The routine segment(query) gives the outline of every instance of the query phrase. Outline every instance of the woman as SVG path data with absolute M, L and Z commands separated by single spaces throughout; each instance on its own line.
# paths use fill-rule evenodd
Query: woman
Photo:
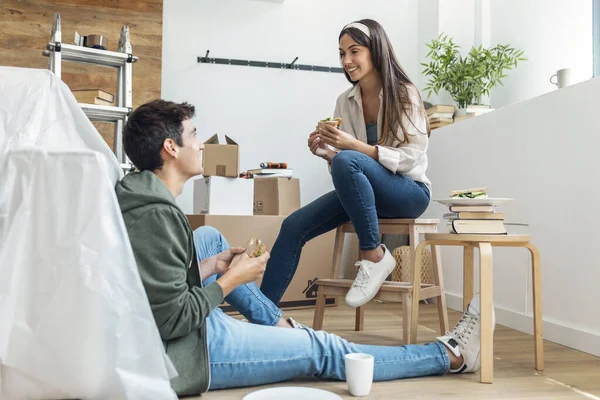
M 295 212 L 285 219 L 273 248 L 260 289 L 277 305 L 292 279 L 298 264 L 303 245 L 308 241 L 349 221 L 353 223 L 359 239 L 362 259 L 357 264 L 359 270 L 356 278 L 346 297 L 346 303 L 352 307 L 359 307 L 373 298 L 382 284 L 395 267 L 396 261 L 387 248 L 379 242 L 378 218 L 417 218 L 424 212 L 430 201 L 431 184 L 425 174 L 428 162 L 426 153 L 430 131 L 421 97 L 396 58 L 390 40 L 380 24 L 370 18 L 346 25 L 339 35 L 340 59 L 347 79 L 353 86 L 338 97 L 333 118 L 342 117 L 339 129 L 329 125 L 321 125 L 309 135 L 308 146 L 312 153 L 328 161 L 335 189 Z

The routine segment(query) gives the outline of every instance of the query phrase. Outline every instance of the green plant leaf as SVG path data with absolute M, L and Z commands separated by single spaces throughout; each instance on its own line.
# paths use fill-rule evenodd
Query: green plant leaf
M 491 48 L 485 48 L 481 45 L 477 46 L 472 46 L 464 57 L 460 52 L 460 46 L 450 37 L 442 32 L 436 39 L 432 39 L 427 45 L 430 50 L 426 56 L 429 60 L 429 64 L 421 63 L 424 68 L 423 74 L 430 78 L 425 89 L 438 95 L 441 90 L 448 92 L 459 106 L 469 105 L 479 101 L 482 95 L 489 95 L 491 89 L 497 85 L 503 85 L 500 79 L 507 78 L 505 72 L 517 67 L 519 61 L 526 61 L 523 50 L 516 49 L 507 44 L 499 44 Z

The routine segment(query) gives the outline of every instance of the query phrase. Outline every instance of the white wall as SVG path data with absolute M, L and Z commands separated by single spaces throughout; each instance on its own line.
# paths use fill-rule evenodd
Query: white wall
M 513 202 L 501 208 L 506 214 L 507 221 L 530 223 L 529 229 L 512 228 L 513 232 L 529 232 L 535 245 L 540 249 L 542 264 L 543 309 L 545 337 L 550 340 L 600 356 L 600 314 L 596 307 L 600 302 L 600 259 L 595 248 L 600 241 L 599 223 L 600 219 L 600 164 L 597 151 L 600 146 L 600 121 L 594 115 L 600 104 L 600 77 L 557 91 L 434 131 L 430 141 L 428 174 L 434 185 L 434 199 L 446 197 L 453 188 L 488 186 L 492 196 L 514 198 Z M 494 253 L 494 303 L 497 308 L 498 322 L 513 328 L 531 332 L 531 300 L 529 258 L 526 250 L 495 248 Z M 455 308 L 461 307 L 462 283 L 461 252 L 451 248 L 443 248 L 442 254 L 449 305 Z M 446 208 L 434 202 L 425 215 L 439 218 Z
M 600 269 L 593 248 L 600 238 L 596 229 L 600 214 L 597 164 L 595 151 L 599 146 L 599 122 L 594 116 L 598 105 L 599 80 L 557 91 L 547 81 L 554 70 L 568 66 L 591 68 L 591 1 L 485 0 L 484 8 L 472 0 L 407 0 L 401 1 L 371 0 L 287 0 L 282 4 L 242 0 L 164 0 L 163 41 L 163 98 L 191 102 L 197 106 L 196 124 L 203 140 L 216 133 L 231 135 L 241 146 L 241 170 L 248 169 L 267 159 L 289 161 L 302 183 L 302 205 L 332 188 L 325 165 L 308 153 L 305 140 L 317 120 L 332 113 L 336 96 L 349 86 L 342 74 L 290 71 L 244 67 L 198 64 L 195 59 L 211 49 L 209 56 L 283 62 L 299 57 L 298 63 L 338 66 L 337 35 L 345 23 L 368 16 L 381 22 L 388 32 L 400 60 L 414 81 L 423 87 L 424 80 L 420 73 L 425 42 L 442 29 L 456 37 L 460 45 L 508 43 L 525 49 L 530 60 L 511 71 L 505 87 L 492 91 L 492 107 L 499 108 L 517 102 L 524 102 L 435 131 L 431 138 L 429 176 L 433 183 L 434 198 L 444 197 L 452 188 L 485 185 L 491 186 L 493 195 L 514 197 L 516 201 L 504 208 L 510 220 L 531 222 L 531 232 L 542 253 L 545 329 L 549 339 L 596 354 L 600 353 L 600 322 L 589 305 L 600 304 L 600 292 L 594 287 L 600 280 Z M 529 330 L 530 303 L 528 256 L 523 250 L 499 249 L 495 252 L 495 298 L 499 322 L 518 329 Z M 445 248 L 443 256 L 449 304 L 458 307 L 462 280 L 456 273 L 461 257 L 458 251 Z M 188 186 L 179 201 L 185 212 L 192 212 L 192 192 Z M 433 204 L 424 216 L 440 217 L 444 207 Z M 528 101 L 523 101 L 547 92 L 553 92 Z
M 549 78 L 560 68 L 575 68 L 577 81 L 586 80 L 592 76 L 593 61 L 592 46 L 592 0 L 526 0 L 426 0 L 428 9 L 438 7 L 437 14 L 433 10 L 421 11 L 420 31 L 434 25 L 437 17 L 437 33 L 443 32 L 452 37 L 462 48 L 462 54 L 467 53 L 471 46 L 481 44 L 485 47 L 493 47 L 498 44 L 509 44 L 516 48 L 523 49 L 528 60 L 519 64 L 518 68 L 507 72 L 508 77 L 503 80 L 504 86 L 498 86 L 492 90 L 489 103 L 496 109 L 555 90 L 557 88 L 549 82 Z M 439 96 L 432 96 L 431 100 L 443 103 L 453 102 L 445 92 Z M 432 33 L 430 28 L 425 36 L 421 35 L 419 43 L 431 41 Z M 422 89 L 428 81 L 424 76 L 419 79 Z M 421 62 L 424 55 L 420 52 Z
M 491 105 L 496 108 L 534 97 L 557 89 L 548 80 L 559 68 L 576 68 L 578 82 L 592 77 L 593 65 L 592 38 L 592 0 L 529 0 L 525 1 L 515 0 L 492 0 L 490 6 L 490 40 L 492 45 L 497 43 L 508 44 L 525 50 L 528 60 L 509 73 L 504 86 L 493 90 L 491 98 Z
M 444 33 L 453 39 L 461 48 L 461 54 L 465 57 L 473 45 L 476 33 L 476 0 L 426 0 L 419 3 L 419 62 L 428 63 L 429 59 L 425 57 L 430 50 L 425 44 L 437 38 L 440 33 Z M 454 104 L 452 98 L 446 91 L 441 91 L 437 96 L 433 91 L 428 98 L 424 91 L 423 99 L 434 104 Z M 424 67 L 419 65 L 419 72 L 420 76 L 418 80 L 419 88 L 424 89 L 430 79 L 421 73 Z
M 195 61 L 210 48 L 210 57 L 244 59 L 261 61 L 290 62 L 298 55 L 298 64 L 339 66 L 337 36 L 344 25 L 357 19 L 374 18 L 382 24 L 393 42 L 397 55 L 410 76 L 418 77 L 418 0 L 389 1 L 385 0 L 287 0 L 282 4 L 242 0 L 164 0 L 163 35 L 162 98 L 176 101 L 189 101 L 197 106 L 197 116 L 194 121 L 203 141 L 215 133 L 228 134 L 240 144 L 240 162 L 242 170 L 257 167 L 261 161 L 287 161 L 301 180 L 302 205 L 333 188 L 325 163 L 311 155 L 306 145 L 307 137 L 319 119 L 332 114 L 337 96 L 350 85 L 342 74 L 296 71 L 284 71 L 262 68 L 199 64 Z M 192 211 L 192 191 L 190 183 L 177 201 L 186 213 Z

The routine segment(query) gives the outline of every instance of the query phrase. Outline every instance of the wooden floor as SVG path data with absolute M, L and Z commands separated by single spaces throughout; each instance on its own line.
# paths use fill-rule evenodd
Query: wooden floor
M 369 399 L 438 399 L 442 398 L 463 399 L 600 399 L 600 358 L 549 342 L 545 340 L 545 371 L 535 372 L 533 365 L 533 339 L 529 335 L 498 325 L 496 329 L 494 344 L 495 380 L 493 384 L 480 384 L 478 374 L 448 375 L 440 377 L 427 377 L 374 383 Z M 386 345 L 401 345 L 401 305 L 371 302 L 365 312 L 365 331 L 354 332 L 354 310 L 343 305 L 326 309 L 323 329 L 358 343 Z M 241 399 L 248 393 L 269 387 L 280 386 L 303 386 L 319 388 L 335 393 L 345 399 L 355 399 L 347 391 L 346 383 L 308 379 L 298 379 L 293 381 L 280 384 L 249 388 L 213 391 L 196 398 L 204 400 L 226 400 Z M 435 305 L 423 305 L 420 315 L 419 343 L 435 340 L 438 328 Z M 285 313 L 301 323 L 312 324 L 313 310 L 298 310 Z M 460 313 L 449 310 L 449 318 L 452 327 L 459 320 Z

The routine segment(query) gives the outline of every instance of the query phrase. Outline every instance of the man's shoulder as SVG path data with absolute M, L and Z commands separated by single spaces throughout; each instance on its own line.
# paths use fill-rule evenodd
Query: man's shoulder
M 175 227 L 184 228 L 185 224 L 184 221 L 185 217 L 177 207 L 173 205 L 165 203 L 151 203 L 135 209 L 123 212 L 123 218 L 128 229 L 133 227 L 142 225 L 147 226 L 152 226 Z

